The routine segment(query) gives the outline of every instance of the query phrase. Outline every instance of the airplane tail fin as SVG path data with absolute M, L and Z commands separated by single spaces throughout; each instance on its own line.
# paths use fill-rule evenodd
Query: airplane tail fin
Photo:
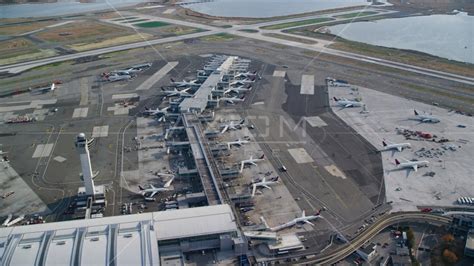
M 335 102 L 339 101 L 339 99 L 335 97 L 333 97 L 334 101 L 337 101 Z
M 140 191 L 143 191 L 145 189 L 140 185 L 138 185 Z
M 165 183 L 163 187 L 166 188 L 170 187 L 170 186 L 173 181 L 175 177 L 174 175 L 170 180 Z
M 241 124 L 241 125 L 245 123 L 245 119 L 241 119 L 243 120 L 240 120 L 239 124 Z
M 384 147 L 388 145 L 387 144 L 385 141 L 382 141 L 382 143 Z
M 50 90 L 53 91 L 55 90 L 55 84 L 54 81 L 51 85 L 51 86 Z
M 258 159 L 264 159 L 265 155 L 266 154 L 262 154 L 262 156 Z
M 396 166 L 397 165 L 401 164 L 399 163 L 401 162 L 397 159 L 395 159 Z
M 172 78 L 170 78 L 171 82 L 175 82 L 176 81 Z
M 419 115 L 419 113 L 415 110 L 414 109 L 414 114 L 417 115 Z

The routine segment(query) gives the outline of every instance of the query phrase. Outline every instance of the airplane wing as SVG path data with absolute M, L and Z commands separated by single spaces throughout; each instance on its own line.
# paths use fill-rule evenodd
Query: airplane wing
M 316 226 L 314 224 L 309 221 L 306 220 L 305 223 L 309 224 L 313 226 Z
M 270 186 L 266 185 L 261 185 L 264 187 L 268 189 L 272 190 L 272 188 Z
M 351 107 L 354 105 L 352 104 L 346 104 L 344 107 L 346 108 Z
M 244 167 L 244 162 L 242 161 L 241 163 L 240 172 L 242 172 Z
M 250 163 L 255 166 L 257 166 L 257 164 L 255 162 L 251 161 Z
M 150 184 L 150 186 L 152 189 L 156 189 L 156 187 L 152 184 Z
M 165 183 L 163 187 L 166 188 L 170 187 L 170 186 L 173 181 L 175 177 L 173 176 L 170 180 Z
M 225 125 L 222 131 L 220 132 L 223 133 L 224 133 L 228 130 L 229 126 L 230 125 Z
M 417 172 L 418 166 L 419 165 L 414 164 L 413 166 L 413 170 L 416 172 Z
M 159 122 L 163 122 L 161 121 L 165 120 L 165 116 L 164 115 L 162 116 L 158 119 Z
M 401 146 L 397 146 L 397 150 L 400 152 L 402 152 L 402 147 Z
M 154 191 L 147 197 L 152 198 L 155 196 L 158 191 Z
M 254 197 L 256 190 L 257 187 L 254 183 L 252 186 L 252 197 Z

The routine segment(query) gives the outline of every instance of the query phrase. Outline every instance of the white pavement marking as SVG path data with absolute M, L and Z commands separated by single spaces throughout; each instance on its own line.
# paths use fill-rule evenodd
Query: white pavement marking
M 302 94 L 313 95 L 314 93 L 314 75 L 302 75 L 301 85 L 301 89 L 300 93 Z
M 174 61 L 173 62 L 169 62 L 162 68 L 150 77 L 138 87 L 137 86 L 136 90 L 147 90 L 151 88 L 154 84 L 162 78 L 177 65 L 178 65 L 178 62 Z
M 313 117 L 305 117 L 305 119 L 311 127 L 323 127 L 328 125 L 319 117 L 317 116 L 311 116 Z
M 103 126 L 97 126 L 93 128 L 92 137 L 96 138 L 101 137 L 107 137 L 108 135 L 109 126 L 107 125 Z
M 314 162 L 314 161 L 310 155 L 308 154 L 304 148 L 296 148 L 294 149 L 288 149 L 288 151 L 290 154 L 298 164 L 309 163 Z
M 57 156 L 52 159 L 54 160 L 61 163 L 67 160 L 67 159 L 61 156 Z
M 172 8 L 170 8 L 166 10 L 162 13 L 165 14 L 170 14 L 174 13 L 176 9 Z
M 49 144 L 38 144 L 32 156 L 32 158 L 48 157 L 50 154 L 52 150 L 54 145 L 53 143 L 49 143 Z
M 275 70 L 273 74 L 274 77 L 285 77 L 286 73 L 285 71 L 277 70 Z
M 89 88 L 87 80 L 87 78 L 81 78 L 79 84 L 80 82 L 80 90 L 81 96 L 79 105 L 81 106 L 85 106 L 88 105 L 89 97 Z
M 83 118 L 87 117 L 88 109 L 88 107 L 84 107 L 86 108 L 75 108 L 73 113 L 72 118 L 76 118 L 85 117 Z
M 136 97 L 138 97 L 138 94 L 134 93 L 129 93 L 127 94 L 118 94 L 112 95 L 112 99 L 128 99 Z
M 327 170 L 325 171 L 327 171 L 334 176 L 339 177 L 343 178 L 341 179 L 346 179 L 346 177 L 345 175 L 337 166 L 333 165 L 323 167 Z

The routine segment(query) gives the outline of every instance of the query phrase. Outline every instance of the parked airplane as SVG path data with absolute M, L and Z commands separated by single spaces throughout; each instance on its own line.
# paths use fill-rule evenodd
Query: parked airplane
M 415 110 L 414 109 L 415 119 L 421 121 L 419 122 L 428 123 L 437 123 L 441 120 L 435 117 L 430 114 L 420 114 Z
M 419 167 L 427 166 L 429 163 L 430 162 L 425 160 L 419 161 L 411 161 L 405 160 L 405 162 L 401 162 L 397 159 L 395 159 L 395 162 L 397 166 L 397 168 L 402 169 L 404 168 L 413 169 L 416 173 Z
M 229 86 L 243 86 L 247 84 L 249 84 L 255 82 L 256 79 L 254 78 L 248 78 L 241 80 L 237 80 L 230 83 Z
M 246 92 L 251 90 L 252 89 L 251 85 L 250 87 L 240 86 L 239 87 L 233 88 L 229 88 L 223 92 L 225 93 L 223 94 L 226 94 L 230 92 L 234 92 L 240 94 L 242 92 Z
M 172 178 L 163 185 L 163 187 L 159 188 L 156 187 L 151 184 L 150 183 L 150 188 L 148 188 L 146 189 L 141 186 L 139 186 L 139 188 L 141 191 L 142 195 L 148 198 L 153 198 L 156 194 L 160 192 L 168 191 L 170 190 L 169 188 L 175 177 L 173 175 Z
M 309 224 L 313 226 L 315 226 L 316 225 L 309 221 L 317 219 L 321 217 L 320 214 L 321 211 L 319 211 L 313 215 L 307 216 L 306 217 L 305 212 L 303 209 L 302 215 L 299 217 L 295 218 L 292 220 L 286 223 L 270 228 L 269 229 L 274 232 L 279 231 L 286 228 L 291 227 L 298 224 L 305 224 L 303 223 Z
M 175 88 L 174 90 L 163 90 L 163 92 L 166 96 L 170 97 L 174 96 L 185 97 L 190 97 L 193 95 L 188 93 L 188 91 L 192 88 L 188 88 L 181 90 L 179 90 Z
M 345 99 L 339 99 L 335 97 L 332 98 L 336 101 L 337 105 L 343 108 L 356 107 L 362 107 L 366 105 L 363 102 L 353 101 Z
M 161 109 L 158 108 L 154 109 L 145 108 L 145 111 L 142 112 L 143 115 L 152 116 L 158 115 L 162 115 L 167 113 L 167 110 L 171 107 L 165 107 Z
M 228 123 L 221 125 L 221 128 L 224 128 L 221 130 L 221 134 L 225 133 L 228 129 L 236 130 L 238 129 L 244 124 L 245 120 L 243 119 L 237 122 L 233 121 L 232 121 L 229 123 Z
M 56 88 L 55 83 L 53 83 L 49 86 L 34 89 L 30 89 L 31 92 L 36 93 L 40 93 L 44 94 L 49 92 L 53 92 L 55 89 Z
M 242 172 L 245 165 L 253 165 L 257 166 L 257 162 L 263 161 L 265 160 L 264 155 L 265 157 L 264 153 L 261 157 L 254 159 L 251 155 L 250 159 L 248 159 L 241 161 L 240 173 L 241 172 Z
M 271 189 L 270 185 L 278 184 L 279 182 L 279 177 L 277 177 L 273 180 L 266 181 L 265 177 L 263 177 L 262 181 L 258 182 L 252 184 L 252 196 L 253 198 L 258 187 L 259 188 L 264 188 Z
M 230 149 L 232 145 L 236 145 L 241 146 L 244 144 L 245 144 L 250 142 L 246 140 L 237 139 L 239 140 L 228 142 L 227 143 L 228 148 Z
M 172 83 L 172 85 L 178 88 L 183 87 L 189 87 L 195 85 L 199 85 L 198 80 L 194 80 L 187 82 L 189 81 L 184 80 L 180 82 L 181 81 L 176 81 L 173 79 L 171 79 Z
M 409 143 L 393 143 L 387 144 L 387 143 L 384 139 L 382 142 L 384 148 L 380 151 L 395 150 L 399 150 L 397 151 L 401 152 L 406 148 L 411 148 L 411 144 Z
M 6 218 L 2 224 L 2 226 L 7 226 L 7 225 L 11 220 L 13 216 L 12 214 L 9 214 L 7 218 Z
M 106 76 L 105 74 L 105 79 L 108 81 L 113 82 L 118 81 L 129 80 L 133 77 L 130 75 L 111 75 L 107 74 Z
M 234 78 L 252 78 L 257 76 L 257 71 L 251 72 L 250 71 L 243 73 L 239 73 L 234 76 Z
M 224 101 L 230 104 L 235 104 L 237 102 L 242 102 L 246 99 L 244 98 L 239 98 L 236 96 L 234 97 L 225 97 L 219 98 L 220 101 Z

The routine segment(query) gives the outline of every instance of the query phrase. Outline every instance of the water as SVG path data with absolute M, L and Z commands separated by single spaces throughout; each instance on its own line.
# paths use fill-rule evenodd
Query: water
M 460 13 L 456 15 L 438 15 L 422 16 L 402 18 L 386 19 L 368 22 L 358 22 L 347 24 L 336 25 L 329 28 L 332 33 L 349 40 L 375 45 L 401 49 L 407 49 L 422 52 L 441 57 L 462 62 L 474 63 L 474 16 L 469 16 L 465 13 Z
M 79 3 L 72 0 L 60 0 L 56 3 L 30 4 L 0 5 L 0 18 L 38 17 L 66 15 L 86 12 L 90 12 L 132 6 L 138 3 L 150 1 L 148 0 L 99 0 L 95 3 Z
M 367 0 L 290 0 L 292 1 L 284 0 L 217 0 L 210 2 L 205 2 L 186 5 L 184 6 L 194 11 L 214 16 L 229 17 L 249 17 L 258 18 L 278 16 L 283 16 L 302 13 L 312 12 L 321 10 L 330 9 L 353 6 L 368 5 Z M 197 2 L 200 0 L 186 0 L 185 2 Z

